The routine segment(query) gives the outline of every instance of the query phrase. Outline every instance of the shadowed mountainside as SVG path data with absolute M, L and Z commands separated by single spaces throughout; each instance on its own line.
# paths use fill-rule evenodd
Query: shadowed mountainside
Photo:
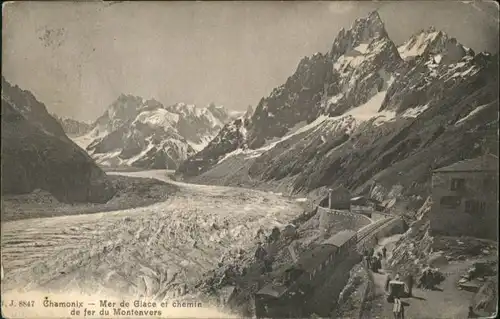
M 29 193 L 36 189 L 43 189 L 53 194 L 61 202 L 107 202 L 116 192 L 104 173 L 87 154 L 66 136 L 61 126 L 47 111 L 44 105 L 38 101 L 29 91 L 22 90 L 16 86 L 12 86 L 2 77 L 2 98 L 1 102 L 2 116 L 1 138 L 2 144 L 2 194 L 22 194 Z
M 374 12 L 364 18 L 356 19 L 349 30 L 341 29 L 328 54 L 317 53 L 301 60 L 295 72 L 286 82 L 260 101 L 252 116 L 226 125 L 219 134 L 206 148 L 183 163 L 176 172 L 178 176 L 196 183 L 249 186 L 265 188 L 272 184 L 289 193 L 307 193 L 320 188 L 342 185 L 356 192 L 364 192 L 375 179 L 386 195 L 394 187 L 403 187 L 403 195 L 418 195 L 424 197 L 428 194 L 431 170 L 464 159 L 478 156 L 487 150 L 498 155 L 498 55 L 474 52 L 443 32 L 430 28 L 416 33 L 398 48 L 389 37 L 378 14 Z

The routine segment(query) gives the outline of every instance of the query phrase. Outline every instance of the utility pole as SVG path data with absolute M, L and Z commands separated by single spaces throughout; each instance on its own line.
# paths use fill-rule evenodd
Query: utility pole
M 330 188 L 328 191 L 328 209 L 331 209 L 332 207 L 332 195 L 333 189 Z

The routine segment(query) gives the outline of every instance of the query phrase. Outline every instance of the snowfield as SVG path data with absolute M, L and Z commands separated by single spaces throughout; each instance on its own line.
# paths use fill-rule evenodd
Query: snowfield
M 379 125 L 388 122 L 394 121 L 396 117 L 396 113 L 392 111 L 379 111 L 385 98 L 388 89 L 394 81 L 394 77 L 389 74 L 385 74 L 384 71 L 380 71 L 385 80 L 383 90 L 374 94 L 368 101 L 350 110 L 339 116 L 332 117 L 325 115 L 318 116 L 315 120 L 308 124 L 304 121 L 298 123 L 292 128 L 288 132 L 285 136 L 268 141 L 265 145 L 257 149 L 238 148 L 233 151 L 226 154 L 216 164 L 220 164 L 230 158 L 243 154 L 246 159 L 257 158 L 267 151 L 271 150 L 278 144 L 299 134 L 307 132 L 314 132 L 318 130 L 322 130 L 326 132 L 344 132 L 350 135 L 361 123 L 373 120 L 373 125 Z M 338 101 L 340 95 L 336 95 L 329 100 L 330 104 Z M 425 109 L 420 110 L 422 113 Z
M 425 50 L 430 43 L 435 40 L 439 33 L 440 32 L 421 32 L 420 34 L 412 36 L 412 38 L 403 45 L 398 48 L 401 57 L 404 58 L 417 56 L 423 54 Z
M 2 223 L 2 264 L 6 275 L 2 283 L 2 293 L 16 289 L 57 293 L 65 292 L 163 299 L 185 284 L 189 285 L 197 280 L 203 272 L 213 269 L 223 256 L 229 257 L 243 250 L 248 254 L 257 240 L 257 232 L 261 227 L 267 234 L 272 227 L 285 225 L 303 211 L 298 201 L 272 193 L 239 188 L 196 185 L 172 182 L 182 190 L 164 202 L 145 207 L 113 212 L 22 220 Z M 166 170 L 125 173 L 120 174 L 139 177 L 151 177 L 167 181 Z

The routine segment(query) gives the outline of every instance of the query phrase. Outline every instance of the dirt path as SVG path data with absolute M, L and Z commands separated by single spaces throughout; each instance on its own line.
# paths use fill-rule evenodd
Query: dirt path
M 473 296 L 473 293 L 457 289 L 457 283 L 460 278 L 460 276 L 475 262 L 471 260 L 451 263 L 440 268 L 445 275 L 446 279 L 433 291 L 419 289 L 413 287 L 413 298 L 401 298 L 405 307 L 405 319 L 456 319 L 467 318 L 469 302 Z M 387 274 L 385 259 L 382 263 L 383 268 L 380 273 L 374 273 L 373 276 L 375 287 L 375 298 L 373 301 L 372 314 L 373 318 L 393 318 L 392 310 L 393 304 L 386 301 L 385 288 L 385 282 Z M 383 239 L 375 251 L 380 251 L 384 244 L 386 246 L 389 258 L 395 243 L 400 235 Z M 390 274 L 393 279 L 395 274 Z

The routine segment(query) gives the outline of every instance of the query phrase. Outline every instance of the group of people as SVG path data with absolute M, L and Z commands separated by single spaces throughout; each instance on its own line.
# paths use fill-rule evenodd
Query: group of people
M 429 268 L 431 267 L 426 267 L 423 271 L 418 284 L 419 287 L 425 290 L 433 290 L 435 286 L 439 284 L 443 279 L 444 281 L 444 276 L 435 269 Z
M 272 270 L 272 255 L 271 257 L 263 246 L 261 242 L 259 242 L 258 245 L 257 249 L 254 255 L 255 258 L 257 262 L 261 263 L 263 265 L 261 273 L 271 272 Z
M 382 267 L 382 259 L 385 259 L 387 256 L 387 250 L 384 246 L 381 252 L 378 252 L 375 256 L 375 252 L 373 248 L 364 251 L 364 256 L 365 264 L 367 268 L 373 270 L 371 271 L 378 272 Z

